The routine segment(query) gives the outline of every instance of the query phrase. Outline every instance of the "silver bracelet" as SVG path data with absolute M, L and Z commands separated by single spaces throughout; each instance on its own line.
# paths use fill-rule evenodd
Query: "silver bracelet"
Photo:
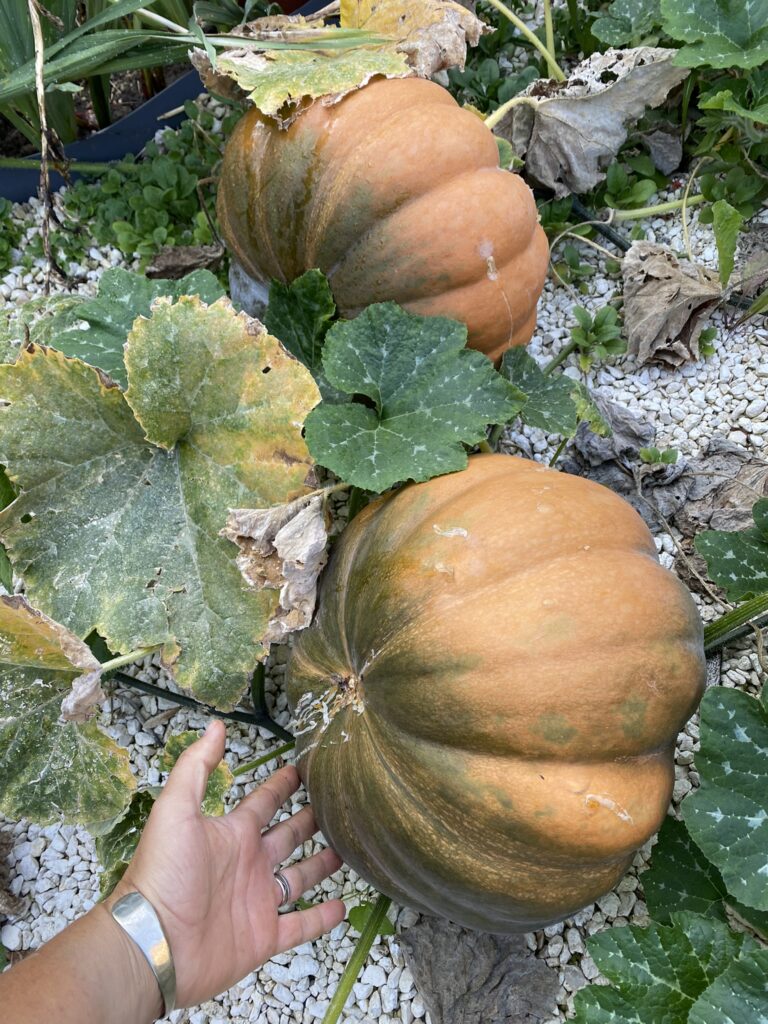
M 147 961 L 157 980 L 164 1003 L 164 1012 L 166 1016 L 175 1009 L 176 991 L 176 975 L 170 948 L 158 917 L 151 903 L 139 893 L 135 891 L 124 896 L 115 903 L 111 910 L 112 917 L 140 949 Z

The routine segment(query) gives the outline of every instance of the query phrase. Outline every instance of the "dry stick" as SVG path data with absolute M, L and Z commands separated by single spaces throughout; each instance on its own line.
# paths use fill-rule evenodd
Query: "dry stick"
M 43 290 L 46 296 L 50 294 L 51 275 L 54 265 L 50 240 L 50 222 L 52 203 L 50 194 L 49 157 L 50 152 L 46 110 L 44 76 L 44 42 L 41 24 L 35 0 L 28 0 L 28 7 L 34 42 L 35 60 L 35 88 L 41 128 L 41 148 L 40 179 L 38 195 L 43 206 L 43 215 L 41 227 L 41 234 L 46 262 L 46 269 Z
M 318 11 L 306 16 L 305 21 L 310 22 L 323 19 L 327 17 L 335 16 L 340 13 L 340 0 L 333 0 L 333 1 Z

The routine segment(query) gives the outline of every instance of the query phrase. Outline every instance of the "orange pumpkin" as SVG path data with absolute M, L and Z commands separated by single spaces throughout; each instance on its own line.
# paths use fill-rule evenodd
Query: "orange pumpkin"
M 240 120 L 226 148 L 218 194 L 218 216 L 227 246 L 253 279 L 266 283 L 273 279 L 288 282 L 310 268 L 320 268 L 328 277 L 341 314 L 350 318 L 372 303 L 392 299 L 417 314 L 447 316 L 467 323 L 470 345 L 497 360 L 510 345 L 526 344 L 532 335 L 548 262 L 548 244 L 538 221 L 533 195 L 520 177 L 499 168 L 496 139 L 477 116 L 461 108 L 444 88 L 423 79 L 376 80 L 333 105 L 316 102 L 285 131 L 253 109 Z
M 610 890 L 629 866 L 635 852 L 660 826 L 671 799 L 675 737 L 700 699 L 704 681 L 703 627 L 691 597 L 676 577 L 659 565 L 652 536 L 631 506 L 601 485 L 508 455 L 473 456 L 467 470 L 409 486 L 375 501 L 356 517 L 340 539 L 324 576 L 316 623 L 299 635 L 288 666 L 287 691 L 297 722 L 299 763 L 321 829 L 338 852 L 362 877 L 403 904 L 492 932 L 527 930 L 559 920 Z

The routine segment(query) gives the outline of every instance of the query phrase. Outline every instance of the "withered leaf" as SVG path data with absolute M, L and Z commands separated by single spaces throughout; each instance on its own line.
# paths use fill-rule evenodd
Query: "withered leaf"
M 449 0 L 341 0 L 341 26 L 351 28 L 357 28 L 392 37 L 397 40 L 397 50 L 406 55 L 409 64 L 419 77 L 429 78 L 438 71 L 456 66 L 464 69 L 467 45 L 477 46 L 481 35 L 492 30 L 464 6 Z
M 689 71 L 672 65 L 675 49 L 641 47 L 628 50 L 609 50 L 602 54 L 596 53 L 576 67 L 564 84 L 535 82 L 523 94 L 526 101 L 512 108 L 497 131 L 511 142 L 517 156 L 525 159 L 527 176 L 539 184 L 552 189 L 557 197 L 587 192 L 604 178 L 606 168 L 627 138 L 627 126 L 638 119 L 648 107 L 657 107 L 687 75 Z
M 151 279 L 179 280 L 191 272 L 200 269 L 215 270 L 221 262 L 225 251 L 221 244 L 211 244 L 209 245 L 164 246 L 157 253 L 146 271 L 146 276 Z
M 280 589 L 279 605 L 270 619 L 265 637 L 269 642 L 280 642 L 290 632 L 305 628 L 311 621 L 315 608 L 318 577 L 326 561 L 328 536 L 326 528 L 322 495 L 317 494 L 267 509 L 231 509 L 226 525 L 220 534 L 239 545 L 240 551 L 236 563 L 246 581 L 253 587 Z
M 717 273 L 697 265 L 679 261 L 669 248 L 646 241 L 635 241 L 622 261 L 624 289 L 624 323 L 629 353 L 636 356 L 641 364 L 653 361 L 674 369 L 687 361 L 699 359 L 699 338 L 706 319 L 720 300 L 721 292 Z

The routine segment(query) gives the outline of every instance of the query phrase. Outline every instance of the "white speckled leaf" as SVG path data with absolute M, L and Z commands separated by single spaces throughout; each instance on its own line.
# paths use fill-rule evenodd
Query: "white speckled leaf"
M 752 511 L 755 527 L 741 531 L 704 531 L 695 538 L 696 551 L 706 559 L 709 577 L 724 590 L 730 600 L 739 601 L 768 590 L 768 499 L 759 499 L 753 506 Z
M 52 318 L 42 321 L 35 340 L 78 358 L 103 370 L 124 387 L 127 383 L 123 357 L 123 348 L 132 325 L 138 316 L 149 316 L 151 304 L 157 297 L 166 296 L 177 299 L 184 295 L 198 295 L 205 303 L 213 303 L 226 293 L 215 276 L 207 270 L 198 270 L 179 280 L 158 279 L 152 280 L 142 275 L 119 268 L 108 270 L 100 277 L 97 297 L 79 297 Z M 87 325 L 84 330 L 77 325 L 80 321 Z
M 768 1024 L 768 949 L 760 949 L 744 955 L 730 965 L 695 1002 L 688 1017 L 687 1024 Z
M 105 383 L 93 368 L 48 349 L 22 353 L 16 365 L 0 367 L 0 397 L 9 403 L 0 410 L 0 460 L 23 493 L 0 516 L 0 532 L 16 570 L 23 575 L 30 597 L 41 609 L 82 637 L 96 628 L 115 652 L 162 644 L 165 664 L 173 670 L 180 684 L 208 703 L 229 707 L 245 688 L 256 660 L 265 653 L 261 641 L 278 595 L 246 588 L 235 563 L 237 548 L 219 535 L 230 507 L 281 503 L 302 494 L 311 462 L 301 435 L 303 417 L 320 397 L 308 371 L 257 325 L 222 301 L 209 308 L 191 297 L 174 304 L 160 299 L 151 319 L 137 322 L 126 349 L 129 385 L 127 395 Z M 155 443 L 147 441 L 129 400 Z
M 612 0 L 607 9 L 592 23 L 591 30 L 596 38 L 610 46 L 616 47 L 637 42 L 650 33 L 660 22 L 659 0 Z
M 82 823 L 94 831 L 123 812 L 135 787 L 127 753 L 91 721 L 82 725 L 60 722 L 60 706 L 75 677 L 100 668 L 87 646 L 63 627 L 31 607 L 23 597 L 0 597 L 0 812 L 13 819 L 24 816 L 43 824 L 58 820 Z
M 632 927 L 613 928 L 588 939 L 588 950 L 601 972 L 611 983 L 610 987 L 591 985 L 576 994 L 576 1024 L 687 1024 L 689 1011 L 702 992 L 743 952 L 751 952 L 757 944 L 745 935 L 732 932 L 724 922 L 687 913 L 673 914 L 673 924 L 669 927 L 652 923 L 648 928 Z
M 146 789 L 135 793 L 124 815 L 112 825 L 109 831 L 95 840 L 96 854 L 105 871 L 100 877 L 100 893 L 103 899 L 111 892 L 122 877 L 134 853 L 159 790 Z
M 701 751 L 696 755 L 695 764 L 701 779 L 701 786 L 685 800 L 682 806 L 683 818 L 694 840 L 713 864 L 720 870 L 729 892 L 739 901 L 758 910 L 768 911 L 768 712 L 759 701 L 742 692 L 715 686 L 705 694 L 701 706 Z
M 519 392 L 495 370 L 486 356 L 466 348 L 466 326 L 446 318 L 414 316 L 390 302 L 371 305 L 353 321 L 336 323 L 327 334 L 322 362 L 330 384 L 351 395 L 362 394 L 373 402 L 375 409 L 356 401 L 339 404 L 321 403 L 306 419 L 307 444 L 315 460 L 355 486 L 380 492 L 402 480 L 422 481 L 467 467 L 467 455 L 462 445 L 476 443 L 484 438 L 486 424 L 508 422 L 520 408 Z
M 764 0 L 695 0 L 661 0 L 662 25 L 665 32 L 673 38 L 689 44 L 678 51 L 675 63 L 688 67 L 706 66 L 716 68 L 755 68 L 768 61 L 768 3 Z

